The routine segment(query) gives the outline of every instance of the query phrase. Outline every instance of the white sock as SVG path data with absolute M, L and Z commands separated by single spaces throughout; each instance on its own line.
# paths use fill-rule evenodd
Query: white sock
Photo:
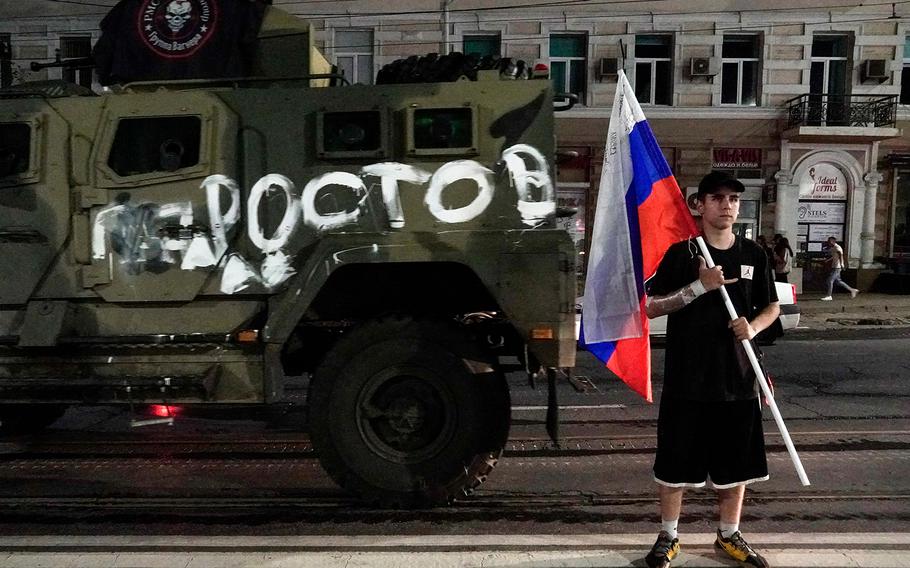
M 678 533 L 677 529 L 679 520 L 678 518 L 671 520 L 662 519 L 661 526 L 661 530 L 667 532 L 670 536 L 671 539 L 675 539 L 678 537 Z
M 719 529 L 722 537 L 726 539 L 731 537 L 738 529 L 738 523 L 729 523 L 719 522 Z

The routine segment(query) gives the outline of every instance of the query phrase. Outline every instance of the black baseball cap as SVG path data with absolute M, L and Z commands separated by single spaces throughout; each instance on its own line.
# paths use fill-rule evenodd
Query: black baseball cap
M 704 176 L 700 182 L 698 188 L 698 195 L 711 194 L 716 192 L 722 188 L 728 188 L 740 193 L 745 191 L 744 185 L 734 177 L 724 172 L 718 171 L 714 171 Z

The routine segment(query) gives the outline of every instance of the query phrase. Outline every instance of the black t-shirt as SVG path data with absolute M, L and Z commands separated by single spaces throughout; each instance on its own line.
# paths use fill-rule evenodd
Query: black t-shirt
M 702 401 L 745 400 L 755 398 L 754 376 L 742 347 L 728 326 L 730 320 L 719 289 L 704 294 L 682 309 L 668 315 L 663 396 Z M 738 282 L 726 286 L 738 315 L 751 319 L 769 304 L 778 300 L 767 255 L 755 242 L 736 237 L 733 246 L 725 251 L 707 245 L 715 264 L 721 266 L 726 279 L 739 278 Z M 661 262 L 655 275 L 649 282 L 649 295 L 660 296 L 669 294 L 698 279 L 698 246 L 693 238 L 672 245 Z

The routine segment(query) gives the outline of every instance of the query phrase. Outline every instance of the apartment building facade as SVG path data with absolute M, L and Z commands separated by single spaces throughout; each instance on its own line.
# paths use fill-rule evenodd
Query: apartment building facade
M 910 13 L 903 5 L 846 6 L 842 1 L 817 1 L 814 8 L 792 7 L 776 0 L 633 2 L 503 2 L 456 0 L 417 2 L 327 2 L 275 0 L 275 5 L 315 24 L 323 51 L 352 82 L 371 83 L 381 66 L 402 57 L 452 51 L 509 57 L 547 64 L 556 91 L 575 93 L 579 104 L 557 116 L 559 203 L 578 212 L 561 220 L 583 254 L 593 218 L 605 138 L 619 71 L 626 73 L 684 193 L 689 197 L 701 176 L 712 169 L 727 169 L 746 183 L 738 232 L 745 237 L 785 234 L 800 257 L 799 281 L 810 289 L 820 286 L 822 243 L 830 235 L 842 242 L 855 279 L 866 289 L 884 267 L 904 270 L 910 257 Z M 28 2 L 0 22 L 0 77 L 4 82 L 61 77 L 61 70 L 28 71 L 28 61 L 81 55 L 97 38 L 102 8 L 56 4 L 59 15 L 29 13 Z M 91 85 L 91 74 L 72 69 L 64 79 Z

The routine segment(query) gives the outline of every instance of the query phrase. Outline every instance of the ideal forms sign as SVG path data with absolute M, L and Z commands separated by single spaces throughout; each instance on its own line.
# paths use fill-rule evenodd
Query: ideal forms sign
M 821 163 L 809 168 L 800 181 L 799 190 L 799 200 L 834 200 L 843 201 L 847 199 L 847 184 L 843 173 L 836 167 L 830 164 Z

